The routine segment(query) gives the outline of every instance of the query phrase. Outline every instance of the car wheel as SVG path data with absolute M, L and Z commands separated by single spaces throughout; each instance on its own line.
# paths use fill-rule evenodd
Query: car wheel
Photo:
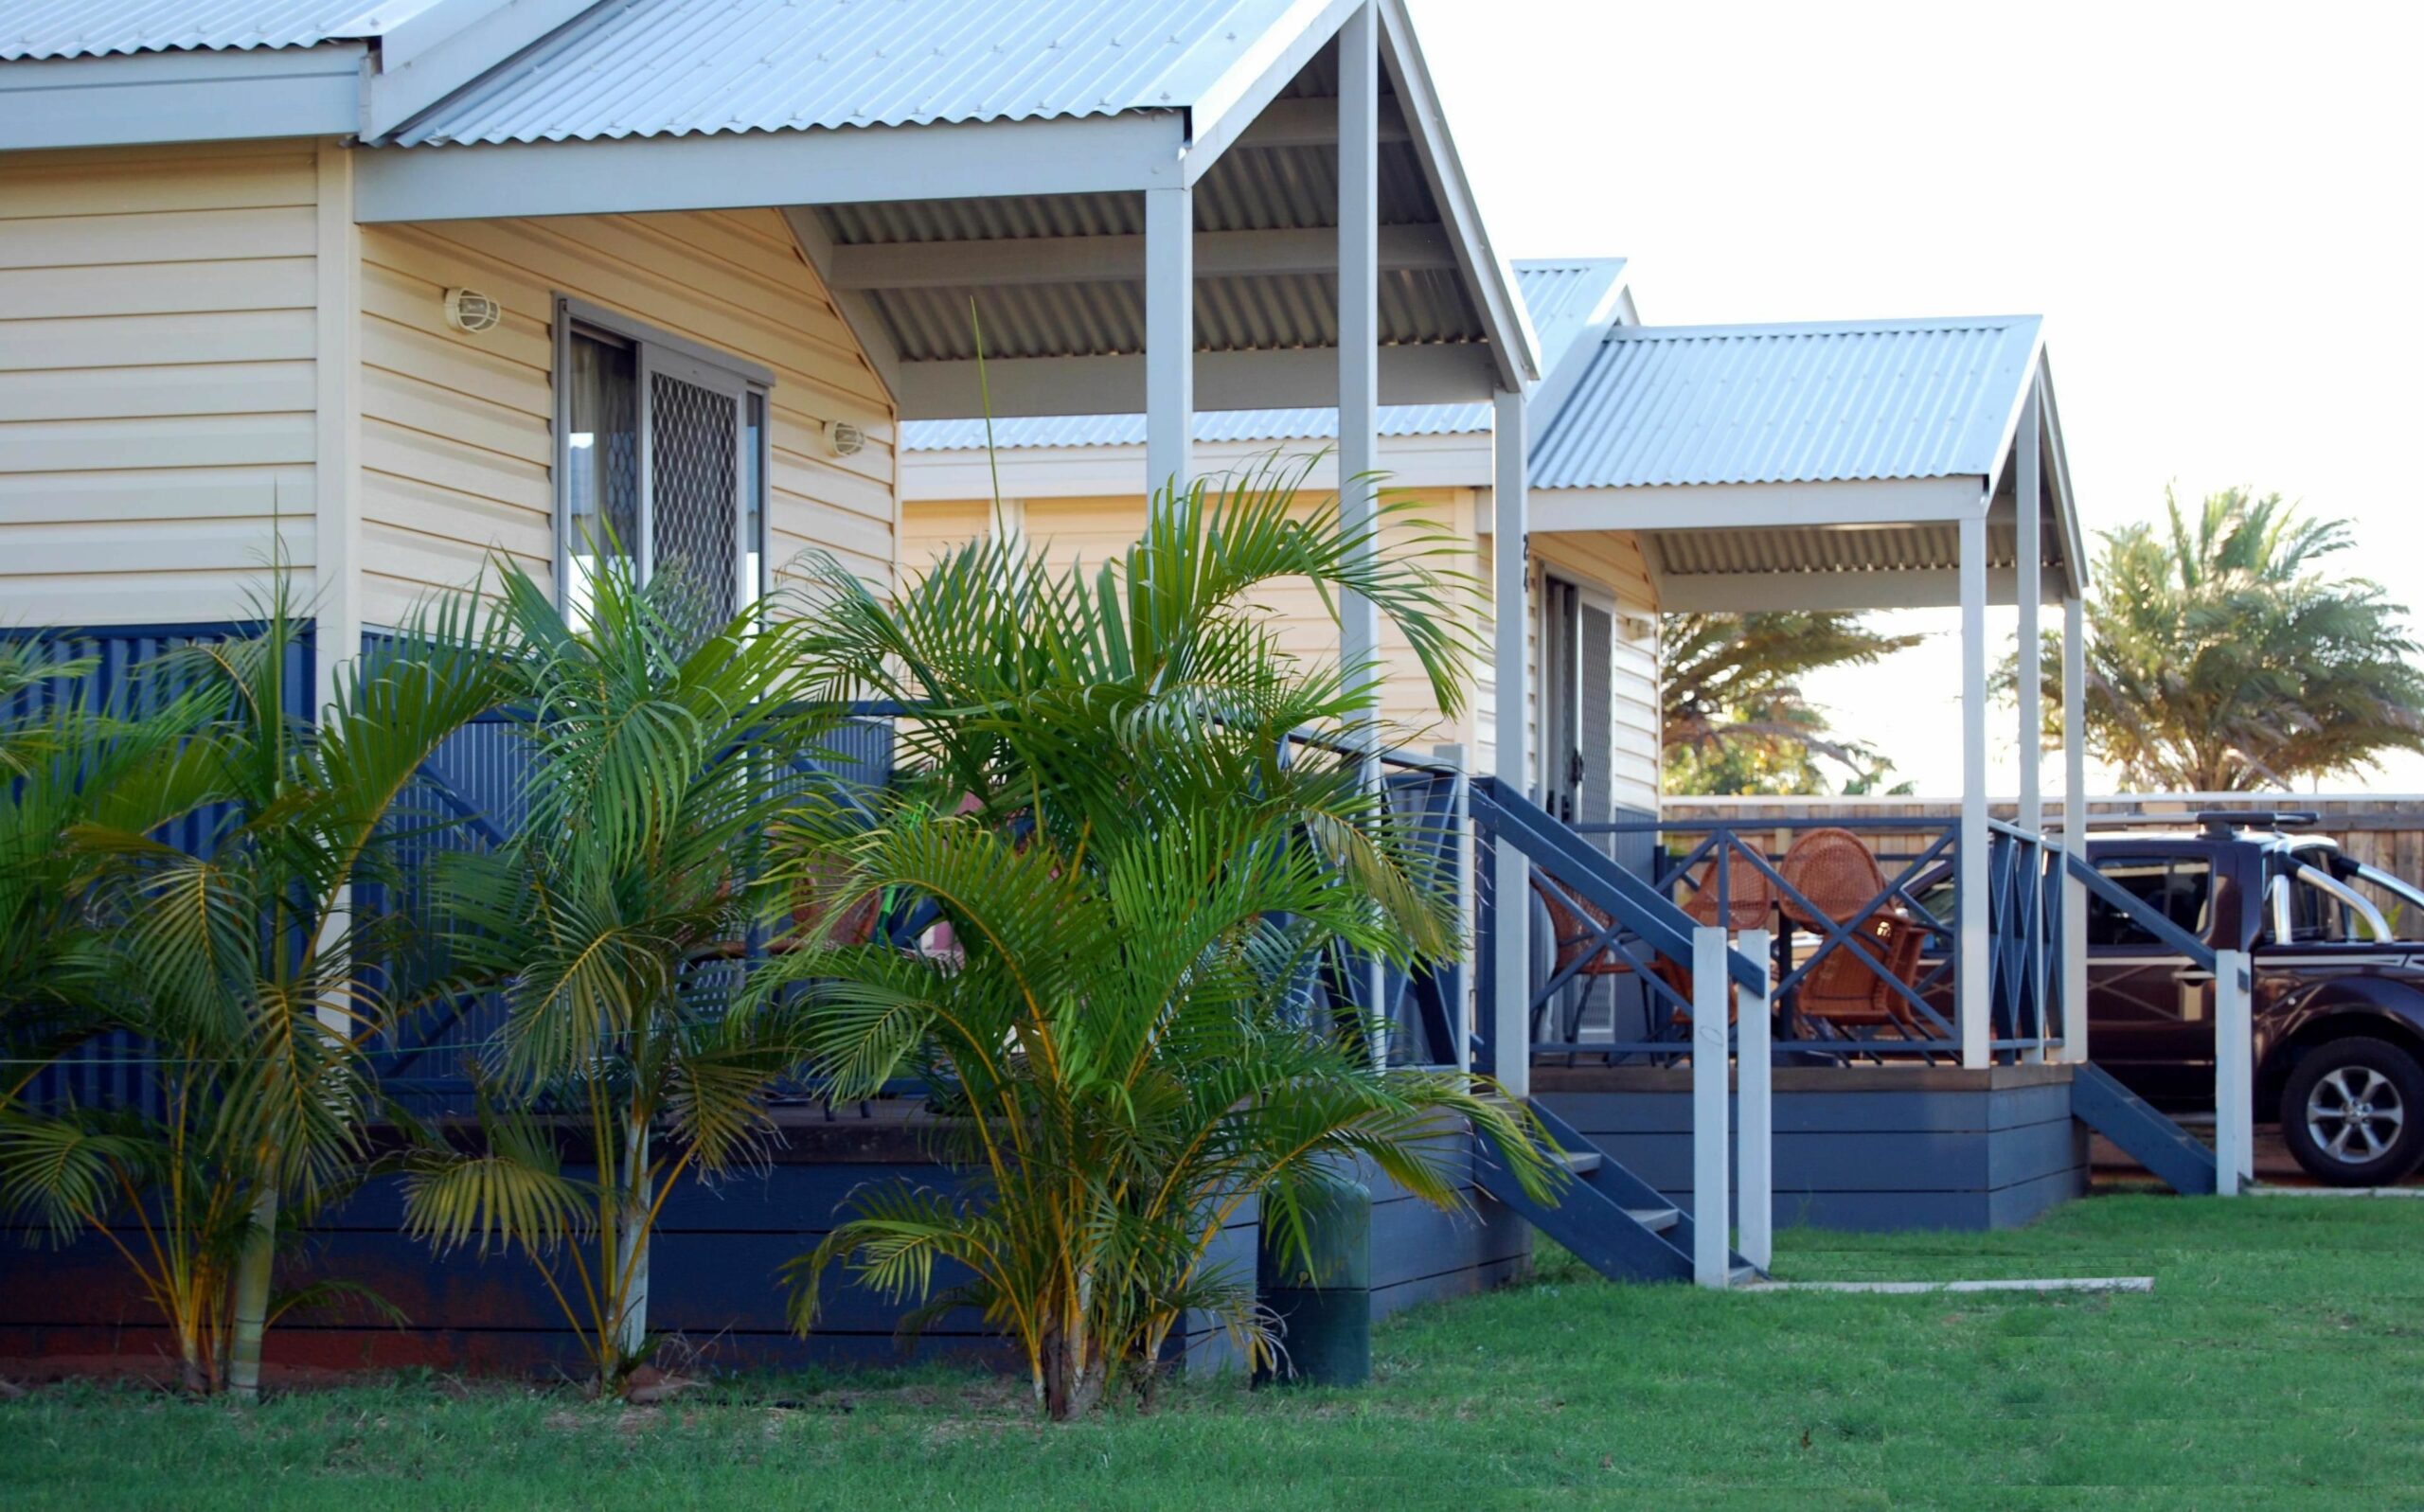
M 2329 1184 L 2350 1186 L 2386 1185 L 2407 1177 L 2424 1157 L 2424 1069 L 2406 1050 L 2381 1040 L 2359 1037 L 2329 1041 L 2306 1054 L 2295 1065 L 2285 1086 L 2280 1112 L 2280 1126 L 2290 1152 L 2309 1174 Z

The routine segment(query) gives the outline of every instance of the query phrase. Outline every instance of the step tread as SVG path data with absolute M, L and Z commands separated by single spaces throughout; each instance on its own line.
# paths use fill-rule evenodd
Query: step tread
M 1654 1233 L 1662 1233 L 1671 1230 L 1680 1222 L 1682 1215 L 1679 1209 L 1670 1206 L 1652 1208 L 1626 1208 L 1626 1214 L 1633 1220 Z
M 1597 1170 L 1604 1165 L 1605 1157 L 1601 1152 L 1595 1150 L 1569 1150 L 1561 1152 L 1562 1163 L 1568 1170 L 1578 1175 Z

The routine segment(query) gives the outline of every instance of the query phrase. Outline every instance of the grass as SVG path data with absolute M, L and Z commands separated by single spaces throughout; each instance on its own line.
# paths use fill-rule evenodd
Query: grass
M 1382 1508 L 1690 1507 L 2424 1507 L 2424 1202 L 2185 1200 L 2115 1195 L 2073 1204 L 2026 1230 L 1996 1236 L 1785 1236 L 1778 1270 L 1799 1279 L 2153 1274 L 2152 1296 L 1732 1295 L 1609 1285 L 1551 1254 L 1531 1285 L 1416 1312 L 1382 1326 L 1370 1388 L 1253 1393 L 1222 1381 L 1176 1390 L 1158 1411 L 1053 1430 L 1031 1421 L 1012 1384 L 933 1371 L 869 1377 L 739 1378 L 653 1410 L 583 1404 L 565 1393 L 425 1379 L 285 1396 L 250 1413 L 124 1389 L 57 1388 L 0 1406 L 0 1505 L 37 1508 L 342 1508 L 345 1512 L 725 1507 Z

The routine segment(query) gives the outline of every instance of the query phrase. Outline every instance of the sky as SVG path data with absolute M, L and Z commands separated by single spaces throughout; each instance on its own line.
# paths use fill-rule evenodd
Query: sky
M 2423 329 L 2411 299 L 2424 232 L 2424 4 L 2175 4 L 2163 0 L 1778 4 L 1702 0 L 1408 0 L 1449 119 L 1497 249 L 1507 258 L 1626 255 L 1643 318 L 1653 324 L 2041 312 L 2082 522 L 2088 532 L 2160 516 L 2166 484 L 2187 500 L 2241 482 L 2353 523 L 2359 546 L 2344 560 L 2403 603 L 2424 608 Z M 1809 685 L 1845 730 L 1879 744 L 1923 794 L 1959 791 L 1957 614 L 1903 610 L 1883 621 L 1931 637 L 1885 667 L 1824 673 Z M 2360 786 L 2380 792 L 2424 792 L 2424 757 L 2398 757 Z M 1989 785 L 2014 791 L 2016 720 L 1999 713 Z M 2000 645 L 2013 633 L 2007 609 L 1989 618 Z

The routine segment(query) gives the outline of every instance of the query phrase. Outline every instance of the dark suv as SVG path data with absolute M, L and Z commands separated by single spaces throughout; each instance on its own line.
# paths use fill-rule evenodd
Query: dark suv
M 2286 1144 L 2305 1170 L 2341 1186 L 2396 1183 L 2424 1163 L 2424 891 L 2354 861 L 2328 839 L 2297 832 L 2311 814 L 2202 814 L 2195 832 L 2104 831 L 2090 836 L 2089 859 L 2104 876 L 2214 948 L 2246 948 L 2254 967 L 2253 1031 L 2257 1120 L 2277 1117 Z M 2091 1058 L 2158 1107 L 2180 1111 L 2212 1108 L 2214 1052 L 2213 983 L 2128 914 L 2090 893 L 2088 924 Z

